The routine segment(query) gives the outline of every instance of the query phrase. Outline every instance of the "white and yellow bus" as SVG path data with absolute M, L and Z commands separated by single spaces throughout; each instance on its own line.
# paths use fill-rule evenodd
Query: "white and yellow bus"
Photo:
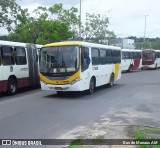
M 111 87 L 115 81 L 121 78 L 121 48 L 112 46 L 91 43 L 76 41 L 72 41 L 70 42 L 61 42 L 48 44 L 43 46 L 41 50 L 40 65 L 40 80 L 42 90 L 54 90 L 58 93 L 61 93 L 65 91 L 81 91 L 88 90 L 88 93 L 91 94 L 93 93 L 96 87 L 107 84 Z

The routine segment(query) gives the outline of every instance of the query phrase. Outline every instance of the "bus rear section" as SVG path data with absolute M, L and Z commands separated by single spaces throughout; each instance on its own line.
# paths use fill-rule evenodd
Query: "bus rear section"
M 18 88 L 21 88 L 29 86 L 33 86 L 39 84 L 38 71 L 38 64 L 37 59 L 38 61 L 37 51 L 36 47 L 34 45 L 22 43 L 5 41 L 0 41 L 0 91 L 2 92 L 6 92 L 6 91 L 11 95 L 15 94 L 17 92 Z
M 150 68 L 155 69 L 159 67 L 160 67 L 160 50 L 149 49 L 145 49 L 142 51 L 143 63 L 142 61 L 143 66 L 143 70 L 144 69 Z
M 134 70 L 138 70 L 142 68 L 142 50 L 132 49 L 122 49 L 122 64 L 121 62 L 122 71 L 129 71 L 127 72 Z
M 120 67 L 121 57 L 121 52 L 120 48 L 116 47 L 112 47 L 104 45 L 90 43 L 82 42 L 60 42 L 46 45 L 42 47 L 41 53 L 40 64 L 40 74 L 41 86 L 42 90 L 50 90 L 55 91 L 58 93 L 68 91 L 83 91 L 87 90 L 89 94 L 93 94 L 95 87 L 107 84 L 111 86 L 113 85 L 113 82 L 121 78 L 121 71 Z M 114 58 L 111 57 L 114 55 Z

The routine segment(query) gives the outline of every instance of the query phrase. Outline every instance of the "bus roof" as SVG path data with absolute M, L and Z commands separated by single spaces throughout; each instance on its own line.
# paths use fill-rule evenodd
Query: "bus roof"
M 26 47 L 26 43 L 17 42 L 7 41 L 0 40 L 0 45 L 4 45 L 17 46 L 21 46 Z
M 100 48 L 115 49 L 120 49 L 118 50 L 122 49 L 119 47 L 107 45 L 101 44 L 91 43 L 87 42 L 75 41 L 67 41 L 63 42 L 59 42 L 47 44 L 42 47 L 60 46 L 75 45 L 79 46 L 83 46 L 94 47 Z
M 138 52 L 142 52 L 142 50 L 140 49 L 122 49 L 122 51 L 124 51 L 135 52 L 135 51 Z

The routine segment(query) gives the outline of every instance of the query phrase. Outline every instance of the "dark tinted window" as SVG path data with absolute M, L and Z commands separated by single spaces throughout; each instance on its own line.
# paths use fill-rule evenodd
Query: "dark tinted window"
M 102 64 L 102 65 L 107 63 L 106 50 L 104 49 L 100 49 L 100 64 Z
M 130 59 L 130 52 L 125 52 L 126 59 Z
M 134 53 L 132 52 L 130 52 L 130 59 L 133 59 L 134 57 Z
M 1 46 L 0 48 L 0 66 L 2 64 L 2 60 L 1 53 Z
M 107 49 L 106 53 L 107 59 L 107 63 L 112 63 L 113 61 L 113 55 L 112 50 L 108 49 Z
M 99 49 L 95 48 L 92 48 L 91 52 L 92 56 L 92 65 L 98 65 L 99 63 Z
M 137 52 L 134 52 L 134 59 L 137 59 L 138 57 Z
M 141 59 L 142 57 L 141 52 L 138 52 L 138 58 Z
M 116 63 L 114 64 L 122 62 L 121 61 L 121 51 L 117 50 L 112 50 L 113 55 L 112 53 L 113 56 L 112 59 L 113 57 L 113 63 Z
M 17 66 L 18 65 L 23 65 L 27 64 L 26 55 L 25 48 L 21 47 L 17 47 L 15 48 L 16 54 L 16 58 L 15 58 Z
M 81 50 L 81 70 L 83 71 L 87 69 L 90 63 L 89 50 L 90 49 L 86 47 L 82 47 Z
M 3 65 L 13 65 L 14 63 L 14 55 L 13 48 L 8 46 L 3 46 L 2 49 L 2 61 Z
M 125 53 L 126 52 L 122 51 L 122 59 L 125 59 Z

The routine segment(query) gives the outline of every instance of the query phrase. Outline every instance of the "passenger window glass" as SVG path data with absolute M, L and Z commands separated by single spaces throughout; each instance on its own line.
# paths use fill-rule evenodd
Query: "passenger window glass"
M 122 59 L 123 59 L 127 58 L 125 56 L 125 52 L 122 52 Z
M 92 48 L 91 52 L 92 56 L 92 65 L 98 65 L 99 63 L 99 49 L 95 48 Z
M 17 47 L 15 48 L 16 54 L 16 64 L 19 65 L 26 65 L 27 64 L 26 55 L 25 48 L 21 47 Z
M 2 47 L 2 61 L 3 65 L 14 65 L 15 64 L 14 61 L 14 57 L 13 48 L 11 47 L 6 46 Z
M 106 52 L 106 50 L 104 49 L 100 49 L 100 64 L 102 64 L 102 65 L 107 63 Z
M 113 62 L 112 51 L 113 50 L 108 49 L 107 52 L 107 63 L 112 63 Z
M 0 66 L 2 64 L 2 60 L 1 53 L 1 46 L 0 48 Z
M 89 66 L 90 62 L 89 52 L 89 48 L 85 47 L 82 47 L 81 50 L 81 69 L 82 71 L 86 70 Z

